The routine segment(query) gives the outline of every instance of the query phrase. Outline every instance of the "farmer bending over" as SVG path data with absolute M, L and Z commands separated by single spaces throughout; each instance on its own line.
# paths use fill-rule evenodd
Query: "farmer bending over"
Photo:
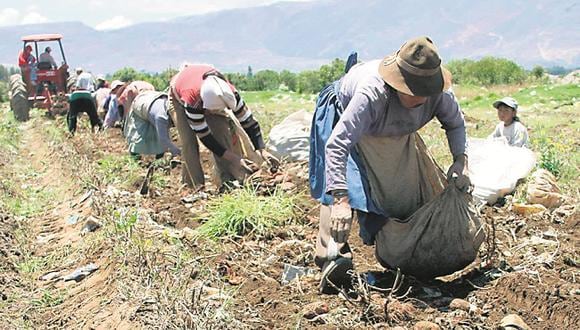
M 323 272 L 320 290 L 324 293 L 332 293 L 336 290 L 329 282 L 338 287 L 350 285 L 350 278 L 346 273 L 353 268 L 351 249 L 347 243 L 355 211 L 360 225 L 360 234 L 365 244 L 373 245 L 377 233 L 390 217 L 405 219 L 442 190 L 445 176 L 429 155 L 423 142 L 416 132 L 436 116 L 446 133 L 454 161 L 446 175 L 462 190 L 469 185 L 467 170 L 465 121 L 457 101 L 450 91 L 451 75 L 442 65 L 434 43 L 425 36 L 407 41 L 397 52 L 383 59 L 357 64 L 350 69 L 344 77 L 323 89 L 318 98 L 311 132 L 310 173 L 311 195 L 322 203 L 321 207 L 315 261 Z
M 214 67 L 207 65 L 187 65 L 177 74 L 173 78 L 170 84 L 170 113 L 177 127 L 182 145 L 183 155 L 185 162 L 183 177 L 186 183 L 203 186 L 205 182 L 200 160 L 197 136 L 201 141 L 214 155 L 218 179 L 223 183 L 235 180 L 243 180 L 245 175 L 253 171 L 252 163 L 259 164 L 264 160 L 274 166 L 278 165 L 279 161 L 266 150 L 260 127 L 242 98 L 234 86 L 219 72 Z
M 180 151 L 178 147 L 173 144 L 169 135 L 169 129 L 170 123 L 167 111 L 168 101 L 168 94 L 154 91 L 143 91 L 133 100 L 129 114 L 127 116 L 124 132 L 129 148 L 131 155 L 137 158 L 142 154 L 149 154 L 156 155 L 157 159 L 162 158 L 165 151 L 170 151 L 173 156 L 180 155 Z
M 69 98 L 70 107 L 67 116 L 67 120 L 69 132 L 73 135 L 76 131 L 78 113 L 86 112 L 89 117 L 93 133 L 96 127 L 103 129 L 103 124 L 101 120 L 98 116 L 95 101 L 90 90 L 88 89 L 92 88 L 92 75 L 87 72 L 79 75 L 76 82 L 75 89 Z

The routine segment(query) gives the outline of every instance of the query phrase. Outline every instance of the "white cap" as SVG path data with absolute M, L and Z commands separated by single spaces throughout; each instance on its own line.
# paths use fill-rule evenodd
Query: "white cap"
M 234 110 L 236 105 L 236 101 L 235 96 L 229 84 L 225 81 L 215 76 L 208 76 L 201 85 L 200 95 L 205 109 L 216 110 L 222 110 L 226 108 Z

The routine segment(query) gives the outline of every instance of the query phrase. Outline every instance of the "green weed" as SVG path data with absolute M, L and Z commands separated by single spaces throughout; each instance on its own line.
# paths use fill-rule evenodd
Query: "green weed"
M 272 196 L 260 196 L 251 187 L 246 187 L 218 197 L 209 201 L 206 209 L 209 215 L 207 221 L 200 226 L 197 230 L 200 235 L 206 237 L 214 239 L 222 237 L 231 237 L 249 234 L 262 235 L 271 229 L 277 226 L 294 221 L 297 217 L 297 203 L 299 196 L 295 195 L 289 195 L 280 191 L 276 191 Z
M 17 263 L 16 267 L 20 273 L 33 274 L 39 271 L 44 269 L 47 265 L 47 259 L 43 257 L 35 256 L 30 256 L 30 255 L 23 258 L 22 262 Z
M 580 162 L 577 147 L 569 137 L 564 136 L 560 133 L 555 136 L 554 135 L 548 136 L 548 130 L 540 130 L 537 135 L 532 140 L 533 148 L 539 152 L 538 167 L 548 170 L 558 178 L 564 184 L 574 183 L 578 177 L 578 165 Z
M 97 172 L 98 170 L 98 175 L 102 180 L 102 184 L 107 185 L 120 185 L 126 188 L 132 187 L 140 180 L 140 176 L 142 169 L 136 161 L 131 156 L 125 155 L 120 156 L 118 155 L 107 155 L 98 161 Z
M 9 152 L 14 152 L 17 148 L 20 141 L 21 136 L 20 131 L 18 127 L 18 123 L 13 116 L 6 112 L 0 113 L 0 148 L 2 149 L 2 153 Z
M 115 220 L 115 232 L 123 234 L 128 237 L 132 237 L 133 229 L 136 224 L 138 220 L 138 214 L 135 210 L 131 210 L 126 212 L 115 211 L 113 215 Z
M 44 290 L 41 296 L 41 297 L 32 300 L 31 303 L 34 306 L 47 308 L 48 307 L 52 307 L 57 306 L 63 303 L 64 301 L 64 292 L 58 292 L 55 294 L 48 290 Z

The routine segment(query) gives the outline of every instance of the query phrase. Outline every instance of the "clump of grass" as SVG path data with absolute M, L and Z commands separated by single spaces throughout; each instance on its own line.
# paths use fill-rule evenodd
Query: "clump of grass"
M 58 306 L 64 302 L 64 290 L 53 292 L 49 290 L 44 290 L 39 298 L 31 300 L 31 304 L 34 306 L 46 308 Z
M 10 151 L 14 151 L 17 147 L 20 140 L 20 132 L 18 128 L 18 123 L 13 116 L 4 111 L 0 114 L 0 148 L 3 152 Z
M 209 201 L 206 209 L 209 214 L 209 219 L 197 229 L 199 234 L 202 236 L 214 239 L 225 237 L 239 236 L 249 234 L 262 235 L 273 228 L 280 225 L 294 221 L 298 217 L 297 195 L 290 195 L 278 190 L 269 196 L 259 196 L 256 191 L 249 187 L 246 187 L 218 197 Z
M 107 155 L 98 161 L 98 176 L 102 179 L 102 183 L 106 185 L 115 184 L 122 184 L 127 188 L 136 184 L 140 177 L 142 170 L 137 161 L 136 161 L 131 157 L 127 155 L 122 156 L 116 155 Z

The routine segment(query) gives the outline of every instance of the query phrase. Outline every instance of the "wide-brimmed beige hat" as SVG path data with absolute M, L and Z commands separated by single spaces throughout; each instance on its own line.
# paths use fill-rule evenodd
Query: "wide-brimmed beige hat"
M 379 66 L 379 73 L 385 82 L 395 89 L 405 94 L 417 96 L 429 96 L 438 94 L 451 87 L 452 75 L 448 70 L 441 66 L 441 61 L 436 47 L 429 37 L 419 37 L 408 41 L 402 45 L 400 49 L 394 54 L 385 57 Z
M 111 92 L 115 91 L 118 88 L 124 85 L 124 82 L 123 82 L 119 80 L 114 80 L 111 84 Z

